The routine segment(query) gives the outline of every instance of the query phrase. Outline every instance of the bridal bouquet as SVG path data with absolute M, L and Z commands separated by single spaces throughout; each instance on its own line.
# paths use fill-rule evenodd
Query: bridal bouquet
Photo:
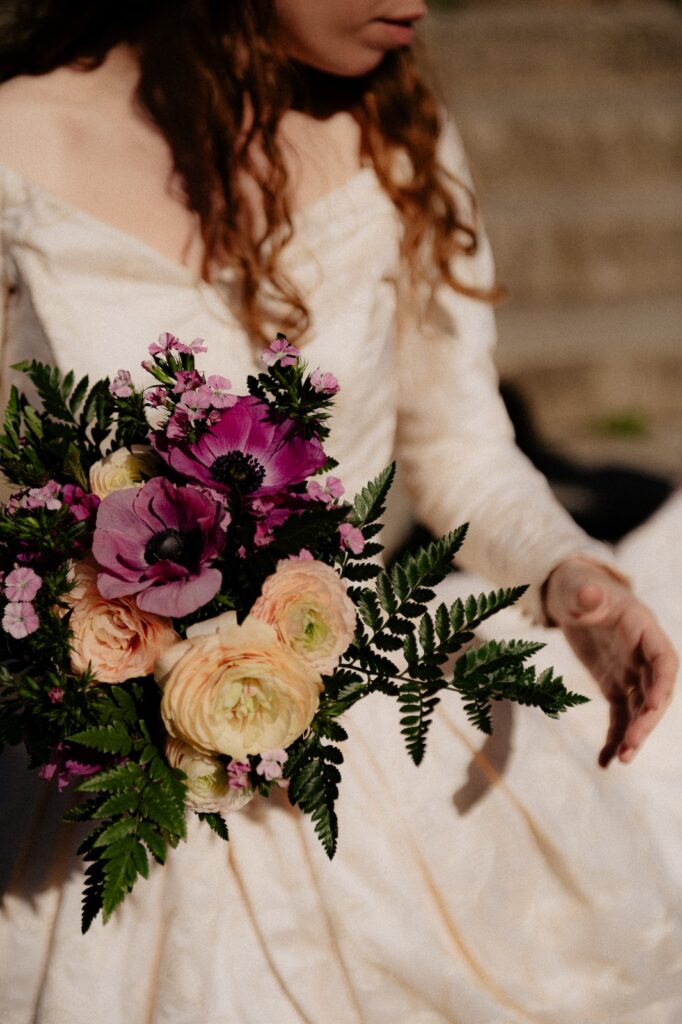
M 15 491 L 0 509 L 0 745 L 25 743 L 31 765 L 45 779 L 79 792 L 65 818 L 90 827 L 78 850 L 87 863 L 82 922 L 84 932 L 101 909 L 105 921 L 149 867 L 149 855 L 160 863 L 185 835 L 187 809 L 227 840 L 226 814 L 285 786 L 290 801 L 309 815 L 329 857 L 336 847 L 343 713 L 376 690 L 399 702 L 406 749 L 419 764 L 434 711 L 444 691 L 459 693 L 470 720 L 489 732 L 491 701 L 509 699 L 538 706 L 551 717 L 585 699 L 567 691 L 549 669 L 537 677 L 528 660 L 542 645 L 520 641 L 471 644 L 477 625 L 519 598 L 523 586 L 432 608 L 433 586 L 445 577 L 466 532 L 461 528 L 385 570 L 378 564 L 380 519 L 394 472 L 391 466 L 349 503 L 324 447 L 337 382 L 331 374 L 308 368 L 281 334 L 264 353 L 265 370 L 248 380 L 248 395 L 234 395 L 229 379 L 197 370 L 196 358 L 206 347 L 163 334 L 142 364 L 150 385 L 139 389 L 126 369 L 93 384 L 34 361 L 20 364 L 41 400 L 38 408 L 14 387 L 0 438 L 0 467 Z

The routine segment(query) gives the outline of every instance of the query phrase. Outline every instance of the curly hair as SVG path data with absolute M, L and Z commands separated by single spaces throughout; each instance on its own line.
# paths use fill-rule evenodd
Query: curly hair
M 294 339 L 301 339 L 310 323 L 305 301 L 281 268 L 280 255 L 294 233 L 287 197 L 287 175 L 278 141 L 278 126 L 283 114 L 295 104 L 305 109 L 312 93 L 305 69 L 288 59 L 279 44 L 272 0 L 101 0 L 95 5 L 89 0 L 23 0 L 0 56 L 0 82 L 20 74 L 40 75 L 67 64 L 86 71 L 101 65 L 110 49 L 121 42 L 135 47 L 142 69 L 136 97 L 139 112 L 153 122 L 168 142 L 187 206 L 198 215 L 203 243 L 202 277 L 209 282 L 214 267 L 230 267 L 236 275 L 241 299 L 237 314 L 253 341 L 264 342 L 264 293 L 268 293 L 283 311 L 277 322 Z M 445 281 L 456 290 L 477 298 L 494 300 L 499 289 L 478 290 L 462 283 L 453 273 L 453 256 L 475 254 L 477 243 L 475 199 L 438 161 L 437 147 L 442 128 L 439 105 L 420 74 L 409 48 L 388 53 L 376 70 L 360 79 L 344 80 L 349 110 L 360 126 L 362 157 L 371 163 L 382 186 L 397 208 L 403 225 L 401 251 L 412 276 Z M 261 192 L 264 229 L 258 230 L 244 192 L 245 175 Z M 407 154 L 411 170 L 408 180 L 395 174 L 396 153 Z M 465 193 L 466 203 L 454 198 Z

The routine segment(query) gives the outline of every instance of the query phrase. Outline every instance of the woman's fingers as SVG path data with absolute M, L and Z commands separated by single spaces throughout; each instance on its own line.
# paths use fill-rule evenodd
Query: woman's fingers
M 657 725 L 665 712 L 672 694 L 678 666 L 677 656 L 661 630 L 653 621 L 643 633 L 637 651 L 638 670 L 637 681 L 627 690 L 629 718 L 618 753 L 619 759 L 626 763 L 632 760 L 638 749 Z
M 643 632 L 640 644 L 640 650 L 644 663 L 650 668 L 649 684 L 647 688 L 646 699 L 647 707 L 653 711 L 663 706 L 671 699 L 679 666 L 679 660 L 674 650 L 665 635 L 654 621 L 648 628 Z
M 624 740 L 630 720 L 630 714 L 625 697 L 619 694 L 618 698 L 613 698 L 610 703 L 610 722 L 605 744 L 599 755 L 598 762 L 601 767 L 606 768 L 619 750 Z

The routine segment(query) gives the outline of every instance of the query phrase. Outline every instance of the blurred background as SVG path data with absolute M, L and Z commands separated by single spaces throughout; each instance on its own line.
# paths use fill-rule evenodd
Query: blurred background
M 663 492 L 656 484 L 682 483 L 682 10 L 673 0 L 513 0 L 432 0 L 423 33 L 427 66 L 464 139 L 502 283 L 510 294 L 498 314 L 500 340 L 498 363 L 520 438 L 548 475 L 559 495 L 579 519 L 597 501 L 654 503 Z M 610 529 L 614 540 L 628 523 Z M 609 492 L 595 498 L 595 486 Z
M 556 494 L 583 527 L 601 539 L 616 541 L 654 511 L 682 479 L 682 1 L 673 0 L 429 0 L 430 15 L 423 24 L 424 66 L 462 133 L 501 280 L 510 296 L 498 311 L 499 334 L 498 367 L 519 443 L 548 477 Z M 0 32 L 5 31 L 18 0 L 0 0 Z

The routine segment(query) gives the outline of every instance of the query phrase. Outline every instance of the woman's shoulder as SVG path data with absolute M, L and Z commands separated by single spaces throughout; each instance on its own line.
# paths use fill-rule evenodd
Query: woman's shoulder
M 65 85 L 62 69 L 39 77 L 21 76 L 0 84 L 0 164 L 48 187 L 61 175 L 66 153 L 79 121 L 77 105 L 73 102 Z

